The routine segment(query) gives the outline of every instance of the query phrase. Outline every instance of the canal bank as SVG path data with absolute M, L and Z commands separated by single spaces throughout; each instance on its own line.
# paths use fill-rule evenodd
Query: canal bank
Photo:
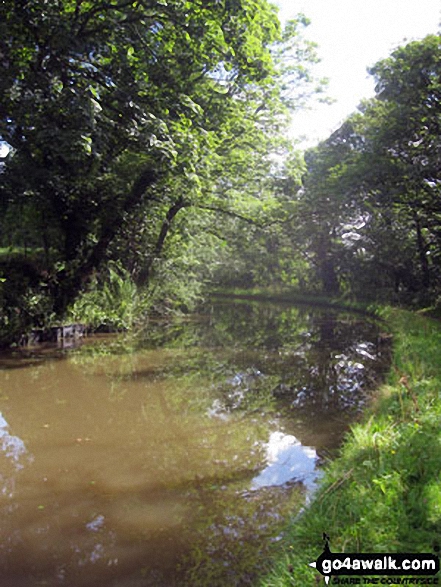
M 352 426 L 341 449 L 339 457 L 328 465 L 314 500 L 309 507 L 290 521 L 274 554 L 272 570 L 259 584 L 263 587 L 281 587 L 295 585 L 316 585 L 321 576 L 308 564 L 317 559 L 323 549 L 323 533 L 329 536 L 331 552 L 339 553 L 431 553 L 439 556 L 441 536 L 441 405 L 439 401 L 441 386 L 441 327 L 439 322 L 416 313 L 387 308 L 381 311 L 381 317 L 385 319 L 393 339 L 393 359 L 388 377 L 372 407 L 366 412 L 363 421 Z

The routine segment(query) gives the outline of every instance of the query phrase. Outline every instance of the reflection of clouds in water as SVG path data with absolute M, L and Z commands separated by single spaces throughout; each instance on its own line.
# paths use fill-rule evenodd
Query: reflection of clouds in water
M 20 463 L 20 457 L 27 452 L 26 448 L 23 441 L 19 437 L 10 435 L 7 429 L 9 426 L 1 413 L 0 414 L 0 433 L 1 449 L 5 454 L 5 456 L 14 461 L 16 471 L 21 469 L 25 466 Z
M 217 418 L 223 420 L 227 420 L 228 416 L 225 412 L 225 407 L 219 399 L 215 399 L 212 403 L 211 407 L 206 412 L 209 418 Z
M 15 489 L 15 480 L 14 473 L 24 468 L 24 465 L 21 461 L 21 457 L 28 453 L 24 443 L 19 437 L 10 435 L 8 428 L 10 427 L 0 411 L 0 450 L 6 458 L 0 461 L 1 466 L 0 477 L 0 493 L 5 496 L 12 497 Z M 33 461 L 32 457 L 28 457 L 28 461 Z
M 309 491 L 313 491 L 318 475 L 318 471 L 316 470 L 317 456 L 315 449 L 303 446 L 294 436 L 285 434 L 281 432 L 272 432 L 266 446 L 268 466 L 262 471 L 252 480 L 251 489 L 259 489 L 264 487 L 282 485 L 290 481 L 298 481 L 303 483 Z
M 99 543 L 93 546 L 92 551 L 78 562 L 79 566 L 84 566 L 89 563 L 95 563 L 99 561 L 104 558 L 105 554 L 105 549 L 103 544 Z
M 91 521 L 86 524 L 86 529 L 90 532 L 98 534 L 89 540 L 86 539 L 83 543 L 82 548 L 75 547 L 75 552 L 83 555 L 78 562 L 79 566 L 84 566 L 90 563 L 96 563 L 102 561 L 107 558 L 107 566 L 118 565 L 118 558 L 109 558 L 109 554 L 115 546 L 116 536 L 114 531 L 104 532 L 106 523 L 105 517 L 101 514 L 94 517 Z M 98 538 L 103 542 L 94 542 Z
M 86 524 L 86 528 L 91 531 L 96 532 L 100 530 L 104 525 L 105 519 L 103 515 L 98 515 L 90 522 Z

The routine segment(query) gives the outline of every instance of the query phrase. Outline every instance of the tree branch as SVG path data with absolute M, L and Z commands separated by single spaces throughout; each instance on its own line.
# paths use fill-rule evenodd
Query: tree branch
M 247 223 L 263 229 L 271 225 L 281 223 L 277 220 L 265 223 L 262 223 L 236 212 L 213 206 L 209 206 L 197 204 L 193 205 L 200 209 L 206 210 L 227 215 L 228 216 L 241 220 Z
M 159 258 L 162 252 L 166 238 L 170 229 L 173 220 L 180 210 L 186 207 L 191 207 L 190 203 L 185 201 L 181 195 L 176 202 L 168 209 L 164 220 L 153 252 L 148 262 L 144 266 L 144 267 L 140 272 L 137 279 L 137 285 L 142 285 L 146 284 L 149 278 L 154 261 Z

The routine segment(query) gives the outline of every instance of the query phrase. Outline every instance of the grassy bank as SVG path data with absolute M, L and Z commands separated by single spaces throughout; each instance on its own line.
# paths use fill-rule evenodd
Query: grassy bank
M 322 533 L 326 532 L 331 538 L 332 552 L 439 553 L 441 538 L 441 323 L 413 313 L 392 309 L 381 312 L 394 336 L 394 354 L 390 373 L 377 399 L 363 422 L 354 426 L 348 435 L 338 458 L 327 467 L 323 482 L 312 503 L 299 517 L 290 522 L 283 540 L 283 551 L 275 552 L 275 563 L 269 574 L 261 583 L 261 587 L 279 587 L 295 585 L 316 585 L 320 575 L 308 566 L 323 551 Z

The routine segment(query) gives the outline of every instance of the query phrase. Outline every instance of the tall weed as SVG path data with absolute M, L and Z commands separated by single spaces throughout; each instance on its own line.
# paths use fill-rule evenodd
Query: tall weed
M 105 274 L 95 278 L 90 285 L 88 290 L 79 297 L 69 311 L 69 319 L 74 322 L 84 323 L 93 329 L 104 326 L 110 329 L 121 330 L 132 329 L 143 310 L 143 300 L 128 272 L 117 263 L 110 263 Z

